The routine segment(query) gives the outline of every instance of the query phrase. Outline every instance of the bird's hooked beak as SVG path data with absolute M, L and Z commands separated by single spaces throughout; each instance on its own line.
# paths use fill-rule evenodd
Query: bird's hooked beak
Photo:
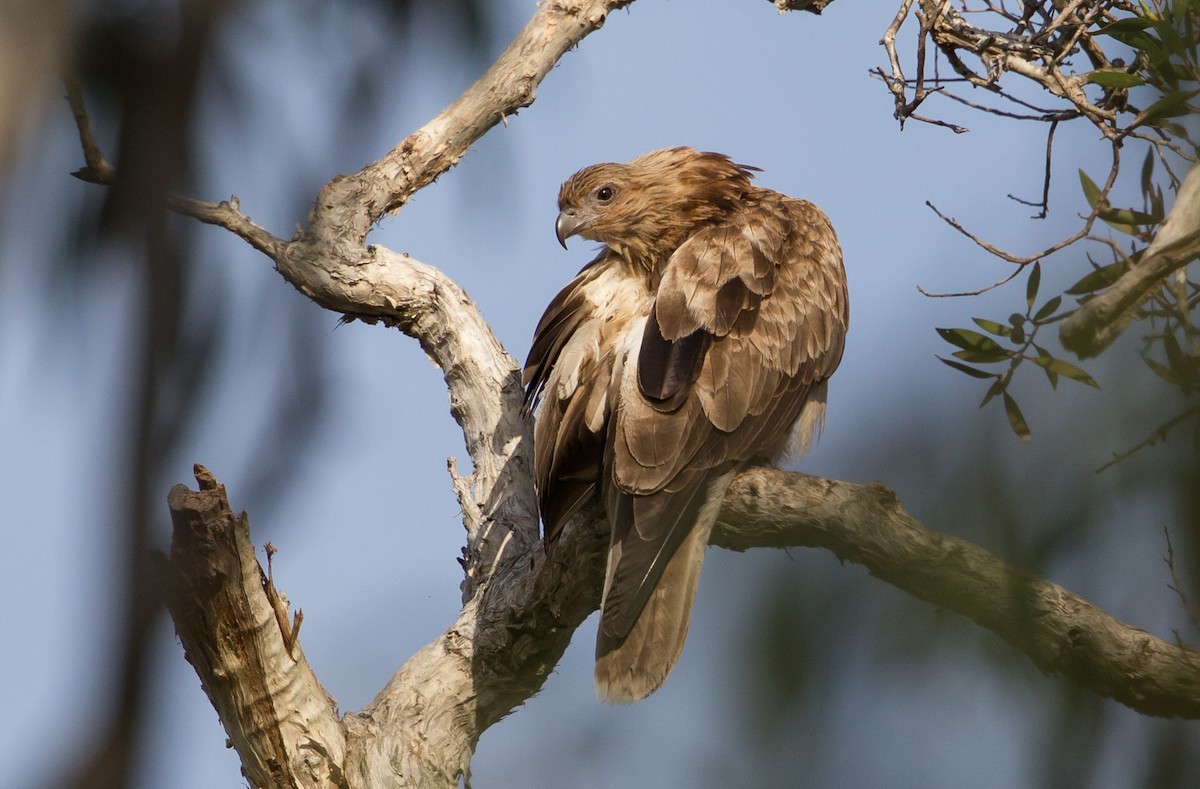
M 564 208 L 559 214 L 555 224 L 556 236 L 560 244 L 565 249 L 567 249 L 566 239 L 577 233 L 583 224 L 583 219 L 579 216 L 574 208 Z

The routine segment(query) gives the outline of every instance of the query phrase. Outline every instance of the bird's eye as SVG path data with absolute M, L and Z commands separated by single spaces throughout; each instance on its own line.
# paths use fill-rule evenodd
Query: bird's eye
M 595 193 L 596 200 L 601 203 L 609 203 L 613 198 L 615 193 L 613 187 L 605 185 L 597 189 Z

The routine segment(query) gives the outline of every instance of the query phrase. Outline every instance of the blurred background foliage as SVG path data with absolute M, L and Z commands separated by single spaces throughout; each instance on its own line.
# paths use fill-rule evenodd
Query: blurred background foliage
M 303 647 L 344 711 L 364 705 L 393 669 L 448 623 L 456 608 L 458 528 L 443 459 L 461 452 L 439 378 L 408 339 L 376 327 L 342 326 L 291 289 L 240 241 L 157 209 L 168 189 L 215 201 L 236 191 L 249 215 L 281 236 L 304 218 L 319 185 L 378 156 L 465 89 L 534 11 L 532 2 L 425 1 L 17 3 L 0 12 L 0 468 L 0 519 L 13 541 L 0 563 L 7 628 L 0 655 L 15 711 L 0 736 L 14 786 L 238 786 L 238 766 L 160 608 L 151 551 L 168 540 L 165 492 L 197 461 L 210 466 L 252 518 L 256 541 L 276 543 L 276 580 L 306 615 Z M 1016 378 L 1004 389 L 1034 426 L 1031 446 L 1010 440 L 1011 420 L 971 411 L 972 381 L 944 370 L 931 328 L 1014 310 L 1007 290 L 965 301 L 920 297 L 914 284 L 952 288 L 992 265 L 919 205 L 931 197 L 989 236 L 1041 249 L 1072 233 L 1081 206 L 1077 172 L 1102 170 L 1108 148 L 1063 130 L 1044 222 L 995 202 L 1011 184 L 1041 185 L 1045 140 L 1031 124 L 971 117 L 972 135 L 911 126 L 899 135 L 869 70 L 885 60 L 876 43 L 894 10 L 830 6 L 821 17 L 775 15 L 766 3 L 639 1 L 569 55 L 541 88 L 537 104 L 481 141 L 463 163 L 380 228 L 373 239 L 442 267 L 468 289 L 513 355 L 522 356 L 540 309 L 584 258 L 558 252 L 551 228 L 557 182 L 579 166 L 681 142 L 716 148 L 764 168 L 763 183 L 814 199 L 831 213 L 846 249 L 855 309 L 849 350 L 834 385 L 827 435 L 802 468 L 825 476 L 886 483 L 928 525 L 966 538 L 1062 584 L 1156 635 L 1195 644 L 1197 634 L 1179 594 L 1200 600 L 1200 465 L 1188 442 L 1171 440 L 1097 475 L 1094 468 L 1188 406 L 1190 393 L 1145 371 L 1136 330 L 1086 369 L 1101 391 L 1076 386 L 1054 395 Z M 474 767 L 476 785 L 1187 787 L 1200 771 L 1197 723 L 1148 719 L 1036 671 L 1020 654 L 971 623 L 918 602 L 819 551 L 711 554 L 685 658 L 662 693 L 632 708 L 602 708 L 591 697 L 589 623 L 542 694 L 483 737 Z M 121 181 L 108 192 L 68 177 L 83 162 L 58 76 L 77 73 L 98 136 Z M 1050 295 L 1068 290 L 1080 275 L 1029 264 L 1017 320 L 979 326 L 999 343 L 1024 341 Z M 1088 202 L 1161 213 L 1162 169 L 1141 188 Z M 1158 73 L 1151 56 L 1138 64 L 1127 115 Z M 1187 349 L 1195 331 L 1155 315 Z M 713 58 L 718 37 L 738 42 L 738 58 Z M 1164 40 L 1157 21 L 1126 31 Z M 914 51 L 917 33 L 902 30 L 899 41 Z M 1140 223 L 1121 253 L 1135 255 Z M 820 86 L 793 77 L 820 72 Z

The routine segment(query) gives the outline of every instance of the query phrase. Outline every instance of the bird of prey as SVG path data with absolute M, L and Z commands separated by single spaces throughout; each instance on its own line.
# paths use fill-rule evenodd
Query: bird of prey
M 679 147 L 650 152 L 627 163 L 602 163 L 578 171 L 560 187 L 556 233 L 561 244 L 575 234 L 604 244 L 599 253 L 552 301 L 538 325 L 524 372 L 527 408 L 535 411 L 535 480 L 548 551 L 572 515 L 598 496 L 610 521 L 611 533 L 596 649 L 595 683 L 598 696 L 609 703 L 641 700 L 660 687 L 681 653 L 706 546 L 724 495 L 735 474 L 749 465 L 803 452 L 823 421 L 827 381 L 841 360 L 849 318 L 847 288 L 840 247 L 829 220 L 815 204 L 752 185 L 752 167 L 736 164 L 724 155 Z

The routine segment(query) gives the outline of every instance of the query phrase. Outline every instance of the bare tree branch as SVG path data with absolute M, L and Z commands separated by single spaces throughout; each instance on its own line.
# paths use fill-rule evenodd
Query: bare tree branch
M 279 785 L 282 774 L 297 786 L 455 785 L 458 775 L 468 775 L 470 756 L 483 732 L 539 689 L 563 653 L 574 629 L 598 606 L 605 535 L 594 510 L 576 519 L 561 539 L 552 563 L 535 546 L 522 562 L 510 562 L 487 579 L 448 631 L 411 658 L 366 709 L 346 715 L 340 736 L 332 703 L 298 650 L 293 662 L 272 605 L 265 575 L 255 564 L 245 517 L 233 515 L 222 486 L 198 468 L 199 493 L 176 486 L 170 498 L 174 522 L 172 612 L 188 654 L 256 785 Z M 1169 643 L 1119 621 L 1060 586 L 1016 568 L 969 542 L 930 530 L 911 518 L 891 491 L 879 484 L 859 485 L 759 467 L 740 474 L 728 493 L 712 544 L 740 551 L 755 547 L 822 547 L 921 599 L 963 614 L 1017 647 L 1044 671 L 1058 673 L 1147 715 L 1200 718 L 1200 653 Z M 272 707 L 257 713 L 229 705 L 239 699 Z M 288 711 L 275 725 L 272 710 Z
M 1111 459 L 1096 469 L 1097 475 L 1145 448 L 1166 440 L 1169 433 L 1172 429 L 1190 419 L 1200 415 L 1200 404 L 1185 409 L 1157 427 L 1146 437 L 1129 449 L 1121 452 L 1114 452 Z
M 378 160 L 358 172 L 333 179 L 321 190 L 310 217 L 310 228 L 302 235 L 316 238 L 318 243 L 332 237 L 362 242 L 373 225 L 386 214 L 398 210 L 416 192 L 458 162 L 472 144 L 495 125 L 535 100 L 537 86 L 559 59 L 588 34 L 602 26 L 609 12 L 626 6 L 633 0 L 548 0 L 542 3 L 526 27 L 485 73 L 460 98 Z
M 255 248 L 273 258 L 279 255 L 284 247 L 284 242 L 253 222 L 240 211 L 240 205 L 236 196 L 219 203 L 210 203 L 168 193 L 166 206 L 173 211 L 228 230 L 249 243 Z M 73 173 L 78 179 L 95 184 L 109 186 L 114 184 L 117 174 L 116 168 L 106 159 L 95 137 L 78 82 L 70 77 L 66 81 L 67 98 L 74 117 L 86 165 Z
M 874 575 L 919 598 L 966 616 L 1014 645 L 1044 671 L 1061 674 L 1094 691 L 1150 716 L 1200 718 L 1200 653 L 1167 642 L 1120 621 L 1058 585 L 1006 563 L 970 542 L 927 529 L 906 513 L 894 493 L 879 484 L 858 485 L 761 468 L 739 476 L 727 494 L 721 520 L 724 525 L 712 543 L 735 549 L 762 546 L 810 546 L 830 549 L 841 559 L 866 566 Z
M 290 644 L 276 617 L 276 606 L 285 606 L 255 559 L 247 518 L 231 511 L 223 486 L 202 466 L 195 469 L 199 489 L 196 493 L 179 484 L 167 496 L 174 526 L 169 569 L 170 585 L 168 600 L 178 636 L 240 758 L 244 775 L 255 786 L 348 787 L 339 771 L 346 755 L 346 737 L 332 698 L 323 690 L 298 644 Z
M 1077 0 L 1067 3 L 1055 3 L 1053 13 L 1036 22 L 1028 16 L 1020 21 L 992 5 L 973 9 L 963 2 L 961 11 L 948 0 L 905 0 L 881 40 L 889 59 L 891 76 L 883 76 L 893 94 L 900 123 L 913 114 L 922 101 L 938 89 L 929 89 L 923 76 L 927 39 L 933 42 L 938 53 L 944 56 L 961 80 L 1009 100 L 1014 98 L 1000 89 L 1000 80 L 1007 71 L 1023 76 L 1073 107 L 1071 114 L 1088 118 L 1104 136 L 1117 141 L 1120 132 L 1116 127 L 1116 112 L 1108 106 L 1108 98 L 1094 101 L 1083 90 L 1088 83 L 1088 72 L 1063 71 L 1071 53 L 1083 48 L 1094 70 L 1114 70 L 1102 50 L 1093 40 L 1095 25 L 1113 18 L 1113 11 L 1122 4 L 1113 0 L 1085 4 Z M 910 82 L 904 78 L 895 46 L 896 35 L 910 14 L 915 14 L 921 26 L 917 34 L 917 80 Z M 1019 21 L 1015 32 L 987 29 L 968 22 L 965 13 L 984 11 L 1000 16 L 1006 25 Z M 1040 120 L 1063 119 L 1063 110 L 1047 111 Z M 976 67 L 967 64 L 964 55 L 979 62 Z M 913 100 L 907 100 L 907 87 L 912 84 Z M 935 77 L 934 86 L 950 82 Z
M 445 375 L 455 417 L 462 428 L 475 471 L 457 486 L 475 489 L 476 507 L 463 510 L 468 536 L 464 593 L 467 597 L 483 572 L 497 563 L 501 546 L 510 545 L 519 555 L 536 535 L 535 503 L 525 470 L 531 466 L 528 424 L 519 416 L 522 393 L 516 363 L 508 356 L 460 288 L 436 269 L 381 247 L 364 245 L 367 232 L 383 215 L 402 206 L 412 194 L 451 167 L 476 140 L 497 123 L 533 101 L 537 85 L 566 51 L 603 24 L 609 12 L 627 5 L 632 0 L 554 0 L 541 5 L 528 24 L 487 72 L 449 107 L 378 160 L 356 173 L 335 178 L 321 190 L 310 215 L 310 225 L 288 243 L 270 234 L 243 215 L 236 199 L 215 204 L 172 195 L 169 208 L 230 230 L 273 259 L 277 270 L 295 287 L 319 305 L 354 318 L 387 323 L 416 338 Z M 77 176 L 108 185 L 116 175 L 95 142 L 78 89 L 67 88 L 88 165 Z M 495 441 L 479 441 L 486 432 Z
M 105 158 L 100 147 L 95 138 L 90 119 L 86 110 L 80 86 L 77 80 L 70 78 L 66 80 L 67 97 L 77 128 L 85 161 L 85 167 L 73 173 L 83 180 L 95 183 L 110 185 L 116 170 Z

